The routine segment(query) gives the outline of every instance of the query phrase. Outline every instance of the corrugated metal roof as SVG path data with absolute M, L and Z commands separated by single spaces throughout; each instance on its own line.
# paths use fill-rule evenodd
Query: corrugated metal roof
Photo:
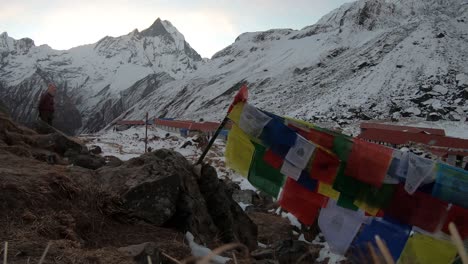
M 360 126 L 361 130 L 371 129 L 388 130 L 404 132 L 409 133 L 425 133 L 435 135 L 445 136 L 446 135 L 444 130 L 443 129 L 439 129 L 427 128 L 419 127 L 403 126 L 387 124 L 379 123 L 367 122 L 363 122 Z
M 378 142 L 383 142 L 392 144 L 399 145 L 407 144 L 411 142 L 420 143 L 430 146 L 443 147 L 449 148 L 464 149 L 468 149 L 468 140 L 465 139 L 455 138 L 445 136 L 429 134 L 419 133 L 412 133 L 393 130 L 373 129 L 367 129 L 361 133 L 358 137 L 363 139 L 370 140 Z

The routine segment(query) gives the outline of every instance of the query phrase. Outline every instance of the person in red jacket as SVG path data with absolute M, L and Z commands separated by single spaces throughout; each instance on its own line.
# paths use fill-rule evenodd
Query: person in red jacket
M 54 97 L 56 93 L 56 86 L 53 84 L 49 84 L 48 87 L 47 91 L 42 95 L 39 104 L 39 117 L 45 122 L 50 125 L 52 125 L 53 117 L 55 108 L 54 107 Z

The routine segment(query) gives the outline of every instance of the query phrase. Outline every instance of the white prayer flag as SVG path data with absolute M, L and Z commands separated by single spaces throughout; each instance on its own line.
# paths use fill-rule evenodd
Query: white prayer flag
M 294 165 L 287 161 L 284 161 L 280 171 L 283 175 L 287 176 L 297 181 L 298 181 L 302 172 L 302 169 L 295 167 Z
M 316 147 L 316 146 L 306 139 L 300 136 L 298 136 L 296 140 L 295 144 L 288 152 L 286 156 L 286 160 L 302 170 L 306 167 Z
M 272 118 L 262 112 L 255 107 L 249 104 L 245 104 L 239 121 L 239 127 L 246 133 L 254 137 L 258 137 L 262 134 L 263 129 L 266 125 Z
M 332 252 L 336 254 L 345 255 L 345 254 L 355 237 L 365 219 L 364 211 L 353 211 L 345 208 L 339 207 L 333 199 L 329 199 L 328 203 L 326 208 L 322 208 L 318 219 L 318 224 Z
M 408 171 L 405 184 L 405 189 L 408 193 L 412 195 L 417 189 L 425 179 L 430 177 L 434 170 L 435 162 L 429 159 L 423 158 L 412 153 L 410 153 L 409 156 Z

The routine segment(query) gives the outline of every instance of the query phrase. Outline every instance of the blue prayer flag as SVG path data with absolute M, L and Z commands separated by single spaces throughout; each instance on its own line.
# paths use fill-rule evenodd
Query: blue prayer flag
M 366 247 L 368 242 L 371 242 L 377 247 L 375 240 L 375 236 L 378 235 L 383 240 L 384 240 L 394 260 L 397 260 L 400 256 L 408 239 L 411 230 L 411 226 L 394 223 L 380 219 L 374 219 L 369 225 L 365 225 L 364 227 L 352 244 L 353 247 L 357 248 Z

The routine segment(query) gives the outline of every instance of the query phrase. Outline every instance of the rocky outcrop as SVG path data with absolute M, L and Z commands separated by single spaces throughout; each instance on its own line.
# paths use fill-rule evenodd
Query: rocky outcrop
M 97 171 L 97 178 L 103 188 L 120 195 L 123 205 L 133 216 L 158 226 L 172 226 L 182 231 L 189 231 L 206 244 L 211 244 L 213 237 L 218 236 L 223 243 L 239 242 L 253 249 L 257 247 L 257 227 L 242 210 L 238 204 L 232 199 L 232 195 L 225 184 L 219 180 L 213 167 L 204 166 L 199 179 L 192 171 L 192 165 L 180 154 L 169 150 L 161 149 L 143 155 L 137 158 L 132 159 L 118 167 L 110 168 L 106 166 Z
M 71 263 L 67 256 L 75 254 L 77 262 L 87 263 L 86 258 L 92 258 L 95 263 L 144 263 L 147 254 L 160 263 L 171 263 L 159 252 L 164 252 L 178 259 L 185 259 L 190 253 L 183 241 L 184 234 L 189 231 L 194 235 L 198 243 L 214 248 L 228 242 L 239 242 L 254 250 L 257 245 L 257 227 L 231 197 L 226 185 L 218 179 L 215 170 L 209 166 L 204 166 L 199 176 L 193 173 L 193 167 L 181 154 L 168 150 L 158 150 L 124 162 L 103 158 L 105 163 L 90 169 L 85 166 L 68 166 L 85 155 L 87 161 L 100 160 L 87 152 L 78 142 L 59 133 L 41 135 L 16 124 L 0 113 L 0 237 L 6 241 L 11 241 L 10 248 L 12 254 L 9 263 L 24 263 L 28 260 L 37 262 L 45 245 L 51 240 L 51 249 L 49 257 L 59 263 Z M 47 162 L 52 154 L 56 162 Z M 37 157 L 41 153 L 45 156 L 45 160 Z M 107 165 L 106 161 L 112 161 L 112 166 Z

